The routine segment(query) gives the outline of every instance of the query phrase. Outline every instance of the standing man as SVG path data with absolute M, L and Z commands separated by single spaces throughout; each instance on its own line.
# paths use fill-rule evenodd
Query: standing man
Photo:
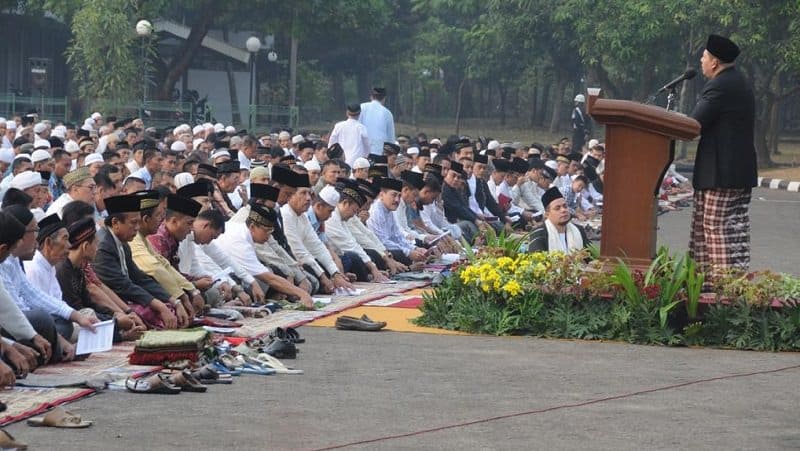
M 375 87 L 371 94 L 371 102 L 361 104 L 361 112 L 359 120 L 366 128 L 368 133 L 370 153 L 374 155 L 383 155 L 383 143 L 388 142 L 392 143 L 396 142 L 394 121 L 392 113 L 384 106 L 386 96 L 386 92 L 385 88 L 379 88 Z
M 709 79 L 691 115 L 701 126 L 701 136 L 695 160 L 693 180 L 695 211 L 693 217 L 690 244 L 690 254 L 697 262 L 699 267 L 716 271 L 727 268 L 748 270 L 750 258 L 750 231 L 749 208 L 752 187 L 757 185 L 757 165 L 754 144 L 754 95 L 750 84 L 736 68 L 733 62 L 741 50 L 727 38 L 710 34 L 700 62 L 703 75 Z
M 587 136 L 591 129 L 583 109 L 585 102 L 585 96 L 582 94 L 577 94 L 574 99 L 574 108 L 571 115 L 573 133 L 572 136 L 572 146 L 573 152 L 581 152 Z
M 370 153 L 370 143 L 367 128 L 358 120 L 361 113 L 361 106 L 358 104 L 347 105 L 347 119 L 336 124 L 331 133 L 329 141 L 329 146 L 339 142 L 344 151 L 346 163 L 352 167 L 358 158 L 366 158 Z

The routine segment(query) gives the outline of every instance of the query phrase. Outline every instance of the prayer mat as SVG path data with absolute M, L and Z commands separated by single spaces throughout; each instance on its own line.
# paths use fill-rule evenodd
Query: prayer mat
M 7 404 L 7 410 L 0 414 L 0 426 L 5 426 L 43 413 L 55 406 L 77 400 L 94 394 L 96 390 L 89 388 L 48 388 L 14 387 L 0 393 L 0 399 Z
M 166 362 L 184 360 L 197 361 L 203 349 L 210 344 L 211 333 L 201 328 L 180 330 L 154 330 L 145 332 L 142 338 L 137 341 L 134 351 L 129 358 L 130 364 L 143 364 L 160 365 Z
M 443 335 L 471 335 L 466 333 L 442 329 L 418 326 L 410 321 L 422 315 L 422 312 L 417 309 L 407 308 L 381 307 L 363 306 L 354 308 L 326 317 L 315 320 L 307 325 L 318 327 L 335 327 L 336 319 L 340 316 L 350 316 L 359 318 L 363 315 L 367 315 L 373 321 L 384 321 L 388 324 L 383 330 L 399 332 L 425 333 Z

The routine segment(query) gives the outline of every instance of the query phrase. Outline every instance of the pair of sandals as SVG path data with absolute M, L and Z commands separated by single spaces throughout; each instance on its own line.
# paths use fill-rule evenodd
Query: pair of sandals
M 26 421 L 28 425 L 34 427 L 49 427 L 69 429 L 78 429 L 87 428 L 91 426 L 94 422 L 83 420 L 80 416 L 68 411 L 61 406 L 57 406 L 41 417 L 33 418 Z M 5 441 L 6 437 L 2 437 L 0 433 L 0 449 L 14 448 L 7 445 Z M 13 438 L 6 432 L 5 434 L 13 441 Z
M 202 393 L 207 391 L 207 387 L 187 369 L 170 374 L 162 373 L 157 373 L 139 378 L 128 378 L 125 383 L 127 390 L 137 393 L 158 394 L 180 394 L 182 391 Z

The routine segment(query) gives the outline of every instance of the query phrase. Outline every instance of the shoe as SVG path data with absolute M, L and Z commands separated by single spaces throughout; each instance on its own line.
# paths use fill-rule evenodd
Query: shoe
M 360 318 L 361 319 L 349 316 L 341 316 L 337 318 L 335 325 L 336 328 L 340 330 L 376 331 L 383 329 L 386 326 L 386 322 L 375 322 L 373 321 L 365 315 Z
M 157 373 L 152 375 L 136 379 L 130 378 L 126 379 L 126 388 L 130 391 L 137 393 L 170 394 L 177 394 L 181 393 L 181 388 L 176 386 L 170 382 L 168 376 L 160 373 Z
M 297 330 L 291 327 L 283 328 L 279 327 L 269 334 L 269 337 L 273 339 L 282 339 L 290 341 L 295 344 L 300 344 L 305 343 L 305 339 L 301 338 Z
M 263 352 L 276 358 L 281 359 L 296 359 L 297 349 L 295 345 L 292 341 L 286 339 L 276 338 L 268 345 L 263 350 Z
M 173 373 L 168 380 L 176 386 L 181 388 L 182 391 L 203 393 L 207 391 L 207 387 L 196 378 L 192 374 L 188 369 Z

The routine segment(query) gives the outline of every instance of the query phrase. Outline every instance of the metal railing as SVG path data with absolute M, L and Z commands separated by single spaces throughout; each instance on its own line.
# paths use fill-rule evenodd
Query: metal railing
M 296 129 L 299 121 L 299 108 L 295 107 L 272 105 L 250 105 L 249 109 L 248 130 L 255 131 L 255 130 L 266 131 L 274 127 L 279 127 L 288 126 Z
M 36 110 L 39 114 L 39 119 L 47 119 L 53 121 L 66 121 L 68 116 L 68 99 L 65 97 L 48 97 L 40 96 L 38 97 L 18 96 L 12 94 L 8 95 L 0 95 L 0 116 L 8 118 L 18 114 L 23 115 L 32 110 Z

